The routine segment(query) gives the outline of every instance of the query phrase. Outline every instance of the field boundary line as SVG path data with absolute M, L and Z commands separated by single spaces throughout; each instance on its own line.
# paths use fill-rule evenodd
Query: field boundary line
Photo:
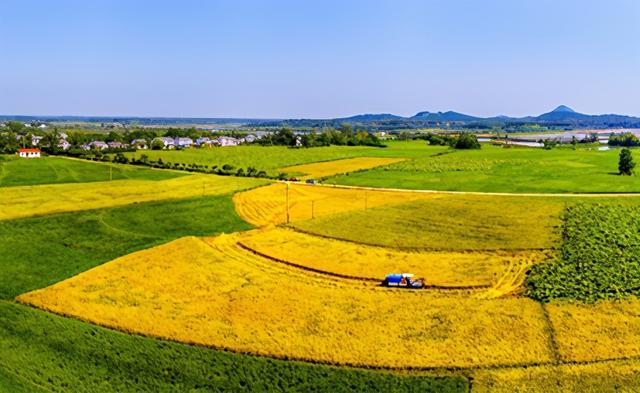
M 309 187 L 322 187 L 344 189 L 350 189 L 385 192 L 398 192 L 411 193 L 434 194 L 468 195 L 505 196 L 540 197 L 567 197 L 571 198 L 576 197 L 612 197 L 616 196 L 627 197 L 635 197 L 640 196 L 640 192 L 613 192 L 609 193 L 603 192 L 595 192 L 591 193 L 587 192 L 577 193 L 519 193 L 497 192 L 465 191 L 456 191 L 417 189 L 388 188 L 364 186 L 354 186 L 334 184 L 308 184 L 301 182 L 280 181 L 280 182 Z
M 540 303 L 541 308 L 545 322 L 545 330 L 547 330 L 550 349 L 553 356 L 556 364 L 562 364 L 562 357 L 559 350 L 558 345 L 555 328 L 554 327 L 547 309 L 543 303 Z

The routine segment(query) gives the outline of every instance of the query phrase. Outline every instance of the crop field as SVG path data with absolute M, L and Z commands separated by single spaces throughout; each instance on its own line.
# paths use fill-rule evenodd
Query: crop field
M 633 295 L 640 295 L 640 225 L 640 205 L 632 200 L 601 203 L 582 203 L 568 207 L 564 213 L 563 239 L 561 258 L 536 267 L 528 279 L 529 292 L 534 298 L 544 301 L 555 299 L 575 299 L 591 302 L 601 299 L 613 299 Z
M 339 214 L 292 223 L 293 227 L 312 233 L 359 243 L 404 249 L 422 249 L 459 251 L 474 250 L 536 250 L 556 248 L 560 242 L 560 215 L 566 201 L 552 198 L 504 196 L 455 195 L 451 194 L 421 194 L 427 196 L 412 201 L 350 211 Z M 369 191 L 369 195 L 375 195 L 375 191 Z
M 586 364 L 573 364 L 549 366 L 538 366 L 523 368 L 512 368 L 496 370 L 484 370 L 474 373 L 473 387 L 472 391 L 480 393 L 510 393 L 517 392 L 540 393 L 591 393 L 614 392 L 636 393 L 640 384 L 640 361 L 635 360 L 631 361 L 614 361 Z
M 424 193 L 384 191 L 372 191 L 327 187 L 290 183 L 275 183 L 265 187 L 260 187 L 244 192 L 237 193 L 234 197 L 234 201 L 238 214 L 246 221 L 258 227 L 308 220 L 318 217 L 333 215 L 338 213 L 364 209 L 376 206 L 422 199 L 429 199 L 438 198 L 438 194 Z
M 495 284 L 505 273 L 513 261 L 519 261 L 529 266 L 546 259 L 548 255 L 539 251 L 509 252 L 476 252 L 420 251 L 406 252 L 387 248 L 371 246 L 308 235 L 290 230 L 274 228 L 243 233 L 240 239 L 241 244 L 258 254 L 336 275 L 345 275 L 377 281 L 390 272 L 413 272 L 419 277 L 424 277 L 428 285 L 447 287 L 459 287 L 490 286 Z
M 282 168 L 305 164 L 335 160 L 339 160 L 358 157 L 394 157 L 402 158 L 410 156 L 418 156 L 435 150 L 422 143 L 395 148 L 391 147 L 387 148 L 349 146 L 338 146 L 298 149 L 279 146 L 242 146 L 217 148 L 188 149 L 179 151 L 163 150 L 150 150 L 143 153 L 127 153 L 129 158 L 145 154 L 152 160 L 157 160 L 161 158 L 164 162 L 194 164 L 222 167 L 226 164 L 239 168 L 253 167 L 259 170 L 263 170 L 273 176 L 283 172 Z
M 282 168 L 278 171 L 285 173 L 297 174 L 299 173 L 304 175 L 301 179 L 314 178 L 323 178 L 335 175 L 358 171 L 392 164 L 403 160 L 404 159 L 365 157 L 359 157 L 337 160 L 292 166 Z
M 113 164 L 109 164 L 56 157 L 44 157 L 36 159 L 25 159 L 14 156 L 0 155 L 0 187 L 7 187 L 27 185 L 63 183 L 78 183 L 128 179 L 153 180 L 164 180 L 183 175 L 175 172 L 152 170 L 147 168 L 143 168 Z
M 640 192 L 640 177 L 626 178 L 617 175 L 618 150 L 599 151 L 595 148 L 580 148 L 575 150 L 563 148 L 550 150 L 523 148 L 503 148 L 484 144 L 481 150 L 450 150 L 443 154 L 435 153 L 427 154 L 384 167 L 335 177 L 329 181 L 337 184 L 381 187 L 440 190 L 496 192 L 526 192 L 541 193 L 556 192 L 565 193 L 588 192 Z
M 70 315 L 102 325 L 179 341 L 258 354 L 335 364 L 390 367 L 459 367 L 496 364 L 509 365 L 548 362 L 551 357 L 542 309 L 536 302 L 522 298 L 493 301 L 478 300 L 463 293 L 443 295 L 427 291 L 421 292 L 394 291 L 347 280 L 332 279 L 275 265 L 239 248 L 230 234 L 204 241 L 194 238 L 183 238 L 156 248 L 131 254 L 47 288 L 22 295 L 17 300 L 59 313 Z M 410 358 L 397 347 L 413 348 Z M 305 295 L 292 298 L 293 293 Z
M 62 183 L 5 187 L 0 195 L 0 335 L 0 391 L 127 391 L 294 390 L 303 385 L 318 391 L 535 392 L 637 391 L 640 362 L 640 306 L 637 289 L 638 198 L 480 195 L 349 188 L 276 182 L 259 179 L 186 174 L 124 166 L 140 172 L 108 183 L 99 178 L 62 176 Z M 459 153 L 415 143 L 391 142 L 388 148 L 356 148 L 342 161 L 320 162 L 292 169 L 309 177 L 322 178 L 344 171 L 355 171 L 336 180 L 382 170 L 363 168 L 383 164 L 387 169 L 405 165 L 403 171 L 410 174 L 430 165 L 424 173 L 472 172 L 483 175 L 512 162 L 489 148 L 484 158 L 430 162 Z M 379 281 L 390 272 L 410 272 L 425 278 L 426 290 L 400 290 L 381 287 Z M 557 156 L 599 152 L 556 150 Z M 529 167 L 536 158 L 521 157 L 518 165 Z M 196 149 L 170 153 L 203 154 Z M 516 156 L 523 149 L 502 149 Z M 66 160 L 102 168 L 106 165 Z M 34 182 L 48 183 L 48 174 Z
M 144 180 L 124 180 L 108 182 L 99 182 L 75 184 L 63 184 L 13 187 L 7 188 L 0 194 L 0 220 L 4 220 L 58 213 L 118 206 L 133 203 L 211 195 L 219 195 L 253 187 L 267 183 L 268 181 L 250 178 L 228 177 L 209 175 L 189 175 L 165 180 L 154 181 Z

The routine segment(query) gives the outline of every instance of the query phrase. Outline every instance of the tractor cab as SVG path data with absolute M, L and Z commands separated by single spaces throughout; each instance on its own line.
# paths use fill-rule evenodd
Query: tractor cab
M 418 279 L 414 278 L 414 274 L 408 273 L 394 273 L 386 276 L 382 283 L 383 286 L 392 287 L 411 288 L 416 289 L 423 288 L 424 284 L 422 279 Z

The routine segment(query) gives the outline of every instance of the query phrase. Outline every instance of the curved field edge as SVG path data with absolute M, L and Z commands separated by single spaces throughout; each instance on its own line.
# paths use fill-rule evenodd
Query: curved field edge
M 292 361 L 282 361 L 219 351 L 121 333 L 0 300 L 0 366 L 22 380 L 42 387 L 46 390 L 84 392 L 140 391 L 159 392 L 182 391 L 300 391 L 335 392 L 363 391 L 420 392 L 468 392 L 468 382 L 462 377 L 403 376 L 380 372 L 306 364 Z
M 0 247 L 3 251 L 0 255 L 0 299 L 10 299 L 22 293 L 53 284 L 120 256 L 158 245 L 182 236 L 191 235 L 205 236 L 225 232 L 232 232 L 250 229 L 249 225 L 240 219 L 234 210 L 230 194 L 134 204 L 126 206 L 5 221 L 0 221 Z

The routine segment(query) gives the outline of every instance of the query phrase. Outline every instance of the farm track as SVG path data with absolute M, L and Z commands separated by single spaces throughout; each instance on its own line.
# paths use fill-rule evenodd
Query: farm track
M 298 264 L 274 257 L 253 249 L 240 241 L 238 241 L 236 245 L 246 251 L 268 260 L 286 265 L 294 268 L 330 277 L 361 282 L 377 283 L 377 286 L 383 288 L 380 284 L 380 280 L 374 278 L 353 276 L 336 273 L 314 268 Z M 455 291 L 460 292 L 486 290 L 493 286 L 489 285 L 452 286 L 441 285 L 426 285 L 422 288 L 427 290 L 448 291 Z
M 465 191 L 428 190 L 424 189 L 407 189 L 359 186 L 353 186 L 333 184 L 320 184 L 311 185 L 304 183 L 294 183 L 297 185 L 312 187 L 326 187 L 331 188 L 369 191 L 392 192 L 412 193 L 433 194 L 467 195 L 490 196 L 511 196 L 534 197 L 567 197 L 571 198 L 578 197 L 592 197 L 596 198 L 601 197 L 640 197 L 640 192 L 619 192 L 605 193 L 601 192 L 587 193 L 517 193 L 495 192 Z

